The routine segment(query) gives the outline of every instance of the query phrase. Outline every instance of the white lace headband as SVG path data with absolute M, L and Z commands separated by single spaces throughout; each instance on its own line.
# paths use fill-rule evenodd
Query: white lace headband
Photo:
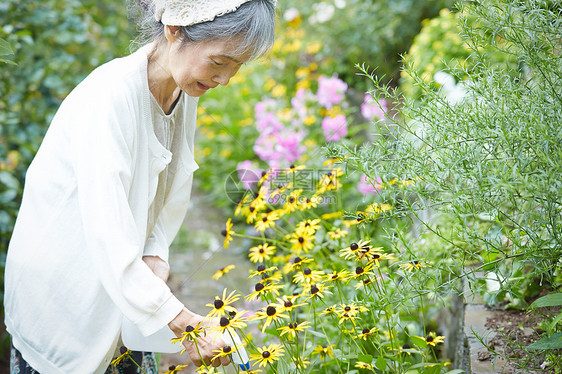
M 241 5 L 251 0 L 155 0 L 156 4 L 155 16 L 157 21 L 161 21 L 164 25 L 177 26 L 188 26 L 200 23 L 214 20 L 216 17 L 236 11 Z

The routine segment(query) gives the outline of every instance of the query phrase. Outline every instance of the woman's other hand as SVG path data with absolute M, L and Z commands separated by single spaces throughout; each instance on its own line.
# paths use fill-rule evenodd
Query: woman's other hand
M 167 282 L 170 273 L 170 269 L 168 264 L 158 256 L 143 256 L 142 259 L 156 276 L 163 280 L 165 282 Z
M 212 357 L 217 354 L 215 352 L 226 345 L 219 336 L 215 337 L 215 333 L 206 333 L 202 333 L 197 339 L 197 348 L 194 342 L 185 340 L 184 344 L 191 360 L 196 366 L 201 366 L 203 362 L 207 365 L 211 365 L 215 367 L 229 365 L 230 361 L 229 357 L 221 357 L 211 361 Z M 168 325 L 177 337 L 180 337 L 188 325 L 193 327 L 202 322 L 202 328 L 208 328 L 218 325 L 218 321 L 213 319 L 206 319 L 202 316 L 192 312 L 185 307 L 177 317 L 168 324 Z

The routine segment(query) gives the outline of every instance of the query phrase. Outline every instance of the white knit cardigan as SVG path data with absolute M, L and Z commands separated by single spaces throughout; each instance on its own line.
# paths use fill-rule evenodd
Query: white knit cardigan
M 73 90 L 61 105 L 26 176 L 23 200 L 9 247 L 5 275 L 5 321 L 14 345 L 32 367 L 42 373 L 103 373 L 108 365 L 118 340 L 123 316 L 133 321 L 146 336 L 167 325 L 184 307 L 164 282 L 155 276 L 142 260 L 142 255 L 156 255 L 168 261 L 168 249 L 184 218 L 189 201 L 193 173 L 198 167 L 194 160 L 193 147 L 197 99 L 184 94 L 180 105 L 184 105 L 183 127 L 176 135 L 184 137 L 184 145 L 179 153 L 180 163 L 167 199 L 152 233 L 147 233 L 147 212 L 156 192 L 158 175 L 171 160 L 172 154 L 158 142 L 153 129 L 147 74 L 147 54 L 150 47 L 146 46 L 127 57 L 114 60 L 98 68 Z

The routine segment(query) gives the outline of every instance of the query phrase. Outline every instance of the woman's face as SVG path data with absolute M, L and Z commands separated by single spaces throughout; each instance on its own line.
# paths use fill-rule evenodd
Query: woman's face
M 169 64 L 170 72 L 177 86 L 184 92 L 193 97 L 199 97 L 206 93 L 208 90 L 220 85 L 226 86 L 230 80 L 238 71 L 244 62 L 248 61 L 250 55 L 236 56 L 233 55 L 232 41 L 217 40 L 204 42 L 195 44 L 182 44 L 180 40 L 176 40 L 171 46 L 169 54 Z

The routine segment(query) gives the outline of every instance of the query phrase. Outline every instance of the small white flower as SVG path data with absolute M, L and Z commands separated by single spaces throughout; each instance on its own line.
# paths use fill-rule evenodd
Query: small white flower
M 298 10 L 295 8 L 289 8 L 289 9 L 285 11 L 284 16 L 283 16 L 285 21 L 290 22 L 297 18 L 300 14 Z
M 322 23 L 326 22 L 332 18 L 335 12 L 335 8 L 333 5 L 324 2 L 313 4 L 313 7 L 315 14 L 309 18 L 310 23 Z
M 339 9 L 341 9 L 345 8 L 346 4 L 345 0 L 335 0 L 334 2 L 335 6 Z

